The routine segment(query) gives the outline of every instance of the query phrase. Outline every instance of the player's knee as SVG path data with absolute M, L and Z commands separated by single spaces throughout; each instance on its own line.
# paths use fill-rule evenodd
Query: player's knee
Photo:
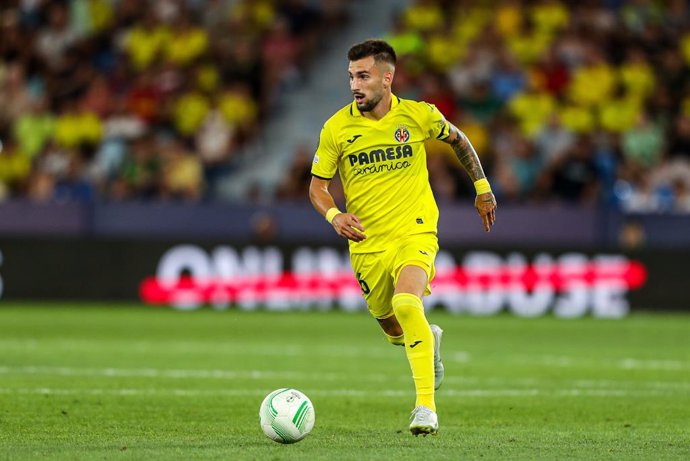
M 403 323 L 408 319 L 416 315 L 420 311 L 420 307 L 423 312 L 421 301 L 417 296 L 407 293 L 398 293 L 393 298 L 393 308 L 396 316 L 401 323 Z

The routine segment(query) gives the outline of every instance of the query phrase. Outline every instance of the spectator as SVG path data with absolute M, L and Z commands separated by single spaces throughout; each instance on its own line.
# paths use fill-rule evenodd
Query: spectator
M 570 149 L 575 141 L 575 135 L 572 131 L 564 127 L 560 120 L 559 115 L 553 114 L 550 118 L 548 123 L 537 134 L 535 140 L 536 148 L 540 156 L 547 165 L 554 163 L 562 157 L 568 149 Z
M 59 178 L 54 187 L 53 198 L 58 202 L 90 202 L 95 198 L 95 193 L 92 182 L 86 178 L 82 163 L 83 161 L 81 157 L 77 155 L 73 155 L 69 157 L 69 162 L 67 170 L 63 176 Z
M 663 139 L 663 132 L 660 126 L 652 122 L 646 114 L 642 114 L 639 118 L 639 120 L 635 127 L 623 133 L 621 141 L 622 149 L 625 159 L 632 165 L 643 169 L 647 169 L 656 166 L 661 162 L 664 148 Z
M 502 109 L 504 104 L 491 90 L 490 84 L 484 80 L 478 80 L 471 85 L 467 92 L 466 96 L 460 98 L 460 106 L 466 111 L 475 119 L 483 123 L 487 123 L 493 120 Z
M 236 140 L 236 127 L 230 123 L 217 106 L 217 98 L 213 97 L 212 102 L 213 106 L 206 115 L 195 137 L 195 147 L 203 167 L 203 174 L 207 193 L 212 195 L 222 177 L 230 170 L 229 166 Z
M 259 112 L 259 108 L 256 102 L 251 96 L 249 85 L 239 82 L 228 86 L 219 99 L 219 109 L 225 118 L 226 122 L 238 130 L 240 135 L 244 138 L 250 137 L 258 119 Z
M 209 39 L 208 35 L 204 29 L 191 23 L 191 20 L 187 14 L 182 14 L 177 17 L 168 39 L 162 42 L 162 50 L 166 60 L 176 65 L 185 66 L 190 64 L 206 52 L 209 45 Z
M 161 177 L 162 167 L 156 140 L 153 136 L 145 136 L 135 141 L 128 151 L 122 163 L 122 169 L 112 186 L 112 193 L 115 198 L 120 200 L 129 199 L 152 199 L 161 195 Z
M 680 179 L 676 179 L 672 184 L 672 191 L 674 204 L 673 205 L 673 211 L 677 213 L 686 214 L 690 213 L 690 186 L 684 181 Z
M 526 90 L 512 98 L 508 105 L 511 114 L 515 116 L 519 122 L 519 127 L 524 135 L 530 137 L 535 137 L 543 126 L 547 123 L 554 113 L 556 109 L 556 101 L 550 94 L 537 87 L 535 83 L 530 83 Z
M 18 60 L 5 66 L 4 72 L 0 72 L 0 129 L 5 129 L 11 126 L 13 121 L 20 117 L 23 114 L 29 111 L 32 105 L 32 99 L 25 77 L 25 72 L 22 65 Z
M 556 48 L 552 46 L 545 52 L 537 62 L 532 77 L 537 80 L 537 85 L 553 96 L 559 99 L 563 97 L 570 80 L 570 72 L 568 68 L 557 54 Z
M 63 104 L 62 109 L 55 122 L 55 128 L 54 137 L 56 142 L 59 147 L 70 149 L 85 147 L 93 148 L 100 142 L 103 132 L 102 122 L 95 113 L 88 111 L 82 104 L 81 108 L 76 101 L 68 101 Z
M 273 244 L 276 240 L 278 232 L 278 224 L 275 218 L 268 213 L 262 212 L 258 212 L 252 216 L 250 221 L 252 229 L 252 243 L 263 246 Z
M 495 70 L 491 78 L 491 89 L 493 94 L 502 102 L 509 101 L 517 93 L 523 90 L 526 85 L 526 77 L 523 70 L 513 55 L 507 52 L 503 52 L 500 56 Z
M 417 0 L 412 6 L 405 10 L 403 16 L 405 25 L 410 29 L 420 32 L 428 32 L 441 29 L 443 24 L 443 13 L 439 5 L 434 0 Z
M 79 37 L 75 30 L 72 29 L 69 23 L 68 13 L 65 5 L 60 2 L 54 2 L 49 5 L 48 17 L 49 19 L 48 25 L 39 32 L 37 39 L 36 48 L 39 55 L 52 69 L 57 69 L 62 65 L 65 54 L 68 49 L 75 45 Z
M 279 186 L 276 194 L 279 199 L 292 201 L 293 200 L 304 200 L 308 195 L 309 182 L 311 178 L 311 169 L 313 153 L 305 145 L 301 145 L 297 149 L 291 166 L 283 181 Z
M 551 171 L 546 174 L 550 177 L 551 193 L 567 202 L 589 204 L 595 203 L 598 197 L 599 185 L 596 166 L 593 156 L 592 142 L 590 137 L 579 137 L 577 141 L 568 149 L 563 157 L 551 166 Z
M 445 117 L 451 120 L 455 119 L 457 114 L 457 107 L 455 101 L 444 80 L 433 74 L 425 74 L 420 77 L 419 85 L 421 89 L 421 99 L 431 104 L 434 104 Z
M 677 116 L 671 133 L 668 151 L 671 156 L 674 157 L 684 158 L 690 161 L 690 115 L 681 115 L 683 114 Z
M 646 235 L 644 228 L 639 220 L 629 219 L 624 222 L 621 226 L 619 234 L 619 243 L 622 248 L 629 251 L 633 250 L 637 250 L 641 248 L 645 245 Z
M 500 163 L 496 169 L 496 178 L 499 185 L 500 196 L 510 201 L 516 201 L 523 197 L 530 197 L 533 193 L 533 189 L 544 167 L 544 163 L 539 153 L 530 140 L 522 136 L 517 136 L 512 146 L 510 155 L 502 157 Z
M 4 144 L 0 144 L 0 202 L 8 198 L 18 196 L 22 193 L 27 179 L 30 173 L 31 165 L 29 157 L 22 152 L 15 143 L 9 142 Z
M 161 155 L 162 161 L 162 193 L 163 197 L 186 201 L 196 201 L 201 198 L 203 191 L 203 167 L 198 157 L 188 150 L 178 141 L 168 141 L 162 147 Z
M 262 65 L 267 79 L 265 83 L 268 87 L 266 92 L 265 107 L 272 107 L 278 95 L 277 91 L 281 89 L 287 89 L 301 78 L 300 71 L 296 65 L 298 56 L 301 52 L 301 42 L 291 34 L 289 24 L 285 18 L 279 17 L 272 25 L 263 41 L 261 48 Z
M 169 28 L 165 25 L 161 24 L 154 13 L 149 10 L 145 10 L 144 20 L 139 24 L 134 25 L 126 34 L 123 44 L 125 52 L 127 53 L 131 62 L 135 68 L 140 71 L 145 69 L 162 56 L 171 38 L 171 33 Z
M 18 143 L 20 149 L 27 157 L 31 158 L 37 155 L 52 138 L 55 130 L 55 116 L 46 110 L 46 101 L 42 99 L 34 99 L 31 103 L 29 110 L 25 112 L 16 119 L 14 125 L 13 134 Z

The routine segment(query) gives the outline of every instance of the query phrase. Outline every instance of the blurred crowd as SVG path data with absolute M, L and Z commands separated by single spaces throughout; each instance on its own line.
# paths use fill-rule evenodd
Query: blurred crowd
M 426 100 L 437 105 L 445 115 L 467 133 L 479 153 L 500 202 L 562 202 L 611 205 L 632 212 L 690 212 L 690 9 L 686 0 L 585 0 L 571 1 L 537 0 L 464 1 L 418 0 L 403 12 L 389 38 L 402 57 L 395 77 L 399 96 Z M 430 175 L 437 197 L 451 199 L 474 192 L 459 165 L 443 144 L 430 146 Z
M 257 135 L 261 120 L 275 108 L 280 94 L 299 82 L 322 33 L 343 24 L 345 0 L 328 0 L 316 3 L 304 0 L 3 0 L 0 4 L 0 200 L 23 198 L 39 201 L 73 201 L 167 199 L 195 201 L 214 196 L 215 186 L 233 167 L 237 149 Z
M 399 61 L 392 90 L 401 97 L 431 102 L 468 135 L 480 156 L 500 203 L 570 203 L 614 207 L 633 213 L 657 212 L 690 213 L 690 8 L 685 0 L 588 0 L 566 1 L 544 0 L 417 0 L 401 13 L 387 39 L 396 49 Z M 474 195 L 474 189 L 450 148 L 442 142 L 434 141 L 427 146 L 431 183 L 438 201 L 451 200 Z M 301 152 L 295 159 L 295 178 L 302 178 L 299 168 L 308 168 Z M 280 191 L 302 190 L 289 177 Z
M 257 135 L 263 119 L 276 107 L 280 94 L 300 84 L 323 35 L 345 23 L 346 0 L 4 0 L 0 8 L 0 200 L 18 197 L 41 201 L 172 199 L 195 201 L 213 197 L 218 181 L 233 170 L 238 150 Z M 629 212 L 690 212 L 690 8 L 686 0 L 416 0 L 400 12 L 386 38 L 400 55 L 393 89 L 400 97 L 430 101 L 467 134 L 477 149 L 500 203 L 554 202 L 613 206 Z M 427 145 L 432 186 L 440 202 L 472 196 L 474 189 L 449 147 L 435 140 Z M 306 200 L 312 149 L 302 146 L 276 192 L 277 200 Z

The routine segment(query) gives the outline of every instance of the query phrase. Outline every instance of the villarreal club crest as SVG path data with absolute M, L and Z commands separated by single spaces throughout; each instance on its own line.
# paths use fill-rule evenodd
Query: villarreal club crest
M 405 143 L 409 141 L 410 137 L 410 133 L 408 129 L 405 125 L 400 125 L 396 130 L 394 134 L 395 139 L 399 142 L 401 143 Z

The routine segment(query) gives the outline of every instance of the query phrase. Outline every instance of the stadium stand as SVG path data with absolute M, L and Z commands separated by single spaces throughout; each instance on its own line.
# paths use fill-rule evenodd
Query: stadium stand
M 0 198 L 45 201 L 218 200 L 218 185 L 251 163 L 244 150 L 256 140 L 283 94 L 293 88 L 317 85 L 307 72 L 324 39 L 346 21 L 347 2 L 288 0 L 167 0 L 156 2 L 93 0 L 10 1 L 0 6 L 0 136 Z M 423 99 L 435 104 L 474 141 L 501 203 L 574 203 L 589 206 L 603 204 L 630 212 L 690 213 L 690 11 L 686 1 L 623 1 L 417 0 L 401 9 L 386 37 L 401 55 L 394 88 L 398 96 Z M 441 143 L 429 143 L 429 168 L 438 200 L 453 201 L 473 192 L 453 155 Z M 276 180 L 269 199 L 302 201 L 312 145 L 301 144 L 293 154 L 289 177 Z M 249 186 L 243 197 L 251 199 L 257 192 Z M 302 137 L 315 142 L 316 135 Z
M 321 5 L 299 0 L 165 0 L 154 2 L 95 0 L 57 0 L 33 1 L 11 0 L 0 5 L 0 139 L 4 143 L 0 157 L 0 198 L 5 199 L 28 197 L 38 201 L 71 201 L 169 199 L 193 201 L 214 197 L 214 182 L 231 168 L 238 148 L 253 138 L 287 82 L 298 80 L 318 42 L 317 37 L 326 29 L 342 24 L 343 1 L 332 0 Z
M 431 101 L 468 134 L 488 168 L 500 203 L 550 202 L 613 206 L 628 212 L 689 212 L 690 190 L 690 10 L 684 1 L 658 2 L 649 0 L 568 2 L 551 0 L 525 1 L 460 1 L 418 0 L 402 11 L 387 38 L 400 51 L 394 88 L 399 96 Z M 449 147 L 435 141 L 428 146 L 430 173 L 437 197 L 444 201 L 475 193 Z M 303 163 L 299 155 L 295 167 Z

